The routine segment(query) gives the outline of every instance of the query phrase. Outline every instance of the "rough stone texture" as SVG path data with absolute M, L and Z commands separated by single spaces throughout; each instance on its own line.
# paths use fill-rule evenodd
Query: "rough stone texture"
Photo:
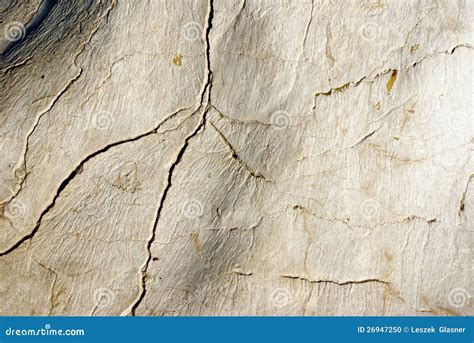
M 233 1 L 122 1 L 8 1 L 0 5 L 1 42 L 0 167 L 0 315 L 474 315 L 473 258 L 474 205 L 473 34 L 474 1 Z

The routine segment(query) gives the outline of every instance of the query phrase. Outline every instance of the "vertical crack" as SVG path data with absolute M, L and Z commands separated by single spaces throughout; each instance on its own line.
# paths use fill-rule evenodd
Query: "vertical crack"
M 463 214 L 465 210 L 465 205 L 466 195 L 468 191 L 469 186 L 472 179 L 474 179 L 474 174 L 471 174 L 468 179 L 467 183 L 463 192 L 461 198 L 459 202 L 459 206 L 458 213 L 457 213 L 459 218 L 462 217 Z
M 146 294 L 147 289 L 146 285 L 147 273 L 152 256 L 151 249 L 156 237 L 156 231 L 161 215 L 167 195 L 172 185 L 172 179 L 173 173 L 176 167 L 181 161 L 184 154 L 186 150 L 189 145 L 189 141 L 195 136 L 197 135 L 204 125 L 204 117 L 206 113 L 205 111 L 199 124 L 196 128 L 190 135 L 186 137 L 184 143 L 179 151 L 177 156 L 175 160 L 168 171 L 167 182 L 161 197 L 160 198 L 160 202 L 156 214 L 151 235 L 147 243 L 147 258 L 142 268 L 141 288 L 141 292 L 138 298 L 132 306 L 131 309 L 131 314 L 135 317 L 136 310 L 142 301 Z
M 191 139 L 197 135 L 203 128 L 206 122 L 206 116 L 210 108 L 211 97 L 212 75 L 210 56 L 210 34 L 212 27 L 212 22 L 214 13 L 213 0 L 209 0 L 208 5 L 208 9 L 205 26 L 203 33 L 203 40 L 205 45 L 206 57 L 206 72 L 200 96 L 200 101 L 196 110 L 192 115 L 196 114 L 199 110 L 203 108 L 203 113 L 200 122 L 190 135 L 186 137 L 182 146 L 177 155 L 176 159 L 168 170 L 167 183 L 162 193 L 150 237 L 147 243 L 147 258 L 141 270 L 141 291 L 136 301 L 130 306 L 129 310 L 131 315 L 135 317 L 137 309 L 143 300 L 147 292 L 147 274 L 152 256 L 151 249 L 156 237 L 158 223 L 161 217 L 161 215 L 167 195 L 172 186 L 172 179 L 173 173 L 177 166 L 181 161 L 183 156 L 189 145 Z

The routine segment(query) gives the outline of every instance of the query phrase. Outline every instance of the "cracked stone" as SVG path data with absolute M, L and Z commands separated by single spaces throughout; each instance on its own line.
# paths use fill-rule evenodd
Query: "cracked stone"
M 473 64 L 473 3 L 469 2 L 338 2 L 221 0 L 130 2 L 120 0 L 72 2 L 10 0 L 0 6 L 0 69 L 1 75 L 0 140 L 0 315 L 474 315 L 471 273 L 473 259 L 474 201 L 472 181 L 474 174 L 472 92 Z

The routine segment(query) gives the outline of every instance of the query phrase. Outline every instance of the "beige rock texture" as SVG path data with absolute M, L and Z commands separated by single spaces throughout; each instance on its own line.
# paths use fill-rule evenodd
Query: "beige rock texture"
M 0 157 L 0 315 L 398 315 L 474 315 L 473 285 L 474 203 L 473 26 L 474 1 L 316 0 L 182 0 L 178 1 L 110 0 L 73 1 L 59 0 L 7 0 L 0 3 Z

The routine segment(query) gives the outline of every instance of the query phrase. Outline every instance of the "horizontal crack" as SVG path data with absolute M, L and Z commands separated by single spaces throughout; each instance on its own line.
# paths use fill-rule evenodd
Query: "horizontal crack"
M 390 283 L 376 278 L 364 279 L 360 280 L 338 281 L 330 280 L 326 279 L 316 280 L 312 280 L 304 277 L 292 275 L 281 275 L 281 277 L 289 279 L 305 281 L 306 282 L 320 284 L 320 283 L 324 284 L 326 283 L 338 285 L 342 286 L 347 285 L 356 284 L 360 284 L 375 283 L 382 284 L 386 286 L 390 285 Z
M 366 83 L 371 83 L 375 82 L 378 78 L 387 74 L 399 73 L 401 71 L 392 67 L 391 69 L 385 70 L 381 72 L 376 74 L 371 78 L 369 77 L 374 73 L 372 72 L 356 81 L 349 81 L 344 83 L 340 86 L 333 87 L 326 91 L 316 93 L 315 98 L 322 96 L 329 96 L 343 91 L 349 88 L 355 88 L 366 80 Z M 418 65 L 426 59 L 434 56 L 440 54 L 447 54 L 451 55 L 459 48 L 464 47 L 470 49 L 474 48 L 469 44 L 459 44 L 448 50 L 440 51 L 428 55 L 413 63 L 408 66 L 400 69 L 407 70 L 414 67 Z M 314 105 L 313 109 L 316 107 Z

